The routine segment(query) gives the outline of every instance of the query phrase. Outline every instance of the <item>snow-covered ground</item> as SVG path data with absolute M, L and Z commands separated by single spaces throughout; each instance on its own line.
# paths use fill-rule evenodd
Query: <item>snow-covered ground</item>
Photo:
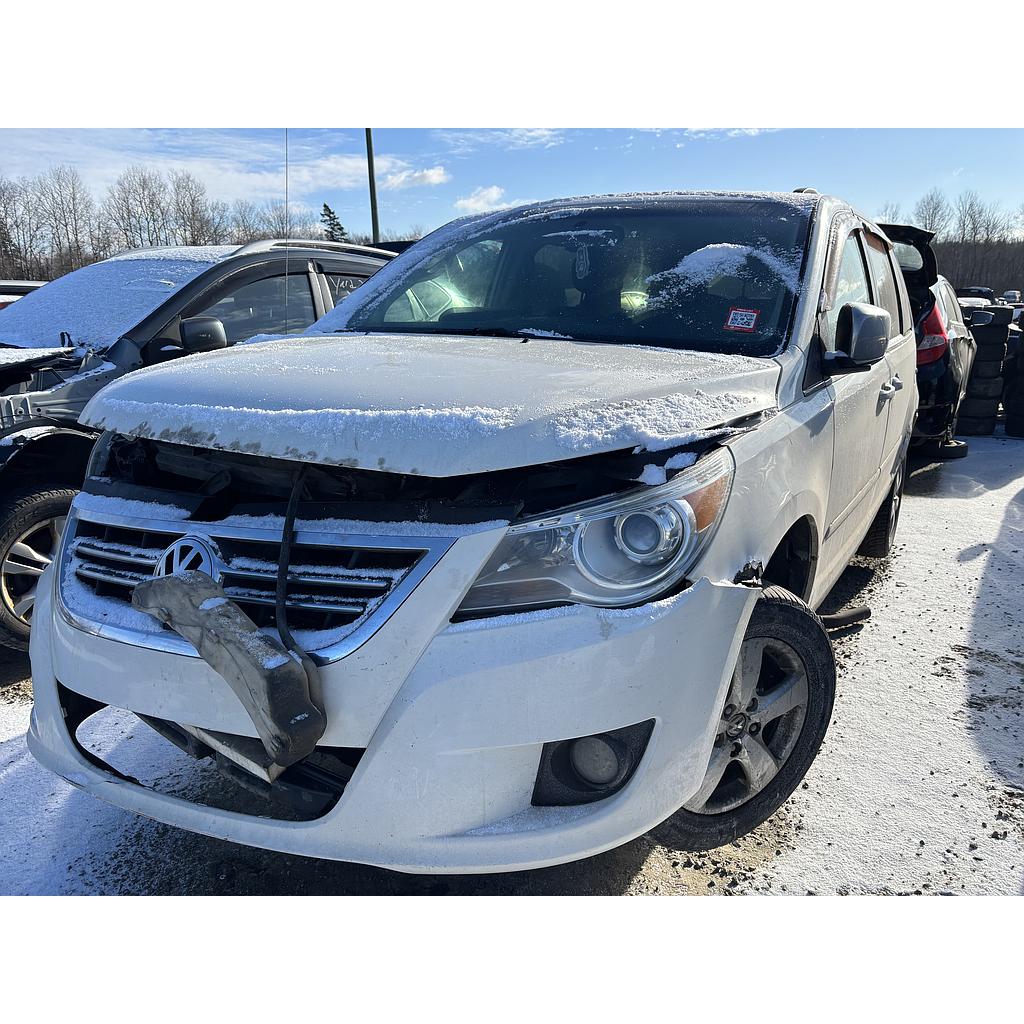
M 962 462 L 916 465 L 908 482 L 897 550 L 886 563 L 851 566 L 829 601 L 829 611 L 848 603 L 869 603 L 872 619 L 835 640 L 840 667 L 839 700 L 825 744 L 805 783 L 775 818 L 737 844 L 709 854 L 691 855 L 674 849 L 671 822 L 629 845 L 589 861 L 535 872 L 489 877 L 411 877 L 363 867 L 271 854 L 189 834 L 127 814 L 79 793 L 35 764 L 23 744 L 31 694 L 25 658 L 0 654 L 0 893 L 573 893 L 916 892 L 1021 893 L 1024 881 L 1024 442 L 997 437 L 971 440 L 971 454 Z M 153 762 L 185 788 L 231 785 L 177 759 L 166 765 L 163 743 L 143 726 L 121 719 L 105 725 L 107 739 L 132 750 L 133 760 Z

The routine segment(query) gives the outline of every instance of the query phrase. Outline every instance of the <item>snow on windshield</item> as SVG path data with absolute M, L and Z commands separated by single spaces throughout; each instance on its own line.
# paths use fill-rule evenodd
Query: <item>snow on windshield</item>
M 61 345 L 61 333 L 67 333 L 74 347 L 105 348 L 137 324 L 183 286 L 237 248 L 232 245 L 157 249 L 129 252 L 75 271 L 47 284 L 0 311 L 0 344 L 29 348 L 50 348 Z
M 731 243 L 716 243 L 707 245 L 687 255 L 673 268 L 651 276 L 645 280 L 648 285 L 664 282 L 676 282 L 681 286 L 708 286 L 718 277 L 735 276 L 743 271 L 748 259 L 758 260 L 779 278 L 791 292 L 796 292 L 799 286 L 800 265 L 799 254 L 789 253 L 776 253 L 769 249 Z

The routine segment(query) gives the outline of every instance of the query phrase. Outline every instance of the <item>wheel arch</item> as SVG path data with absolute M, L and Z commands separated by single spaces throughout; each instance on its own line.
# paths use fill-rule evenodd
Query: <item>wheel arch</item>
M 90 455 L 97 435 L 76 428 L 54 425 L 26 427 L 3 436 L 4 445 L 0 446 L 0 477 L 6 490 L 18 483 L 39 480 L 49 486 L 63 486 L 77 488 L 81 486 Z
M 813 515 L 806 513 L 793 521 L 779 540 L 764 565 L 762 580 L 765 586 L 778 585 L 808 603 L 813 589 L 819 554 L 819 534 Z

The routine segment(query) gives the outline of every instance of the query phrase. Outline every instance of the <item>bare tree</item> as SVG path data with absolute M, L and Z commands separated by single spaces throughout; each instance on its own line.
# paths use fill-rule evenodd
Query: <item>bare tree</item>
M 90 242 L 93 236 L 96 213 L 93 197 L 86 188 L 77 170 L 67 165 L 60 165 L 39 176 L 35 183 L 35 191 L 41 218 L 49 235 L 52 269 L 55 274 L 65 273 L 85 265 L 93 260 Z
M 4 274 L 14 278 L 40 278 L 50 276 L 48 244 L 42 212 L 33 184 L 28 178 L 0 179 L 0 221 L 3 225 L 6 238 Z
M 127 249 L 172 244 L 169 191 L 167 183 L 159 171 L 135 164 L 123 172 L 109 190 L 104 206 L 104 211 L 110 222 L 115 242 Z
M 913 220 L 916 225 L 933 232 L 939 237 L 943 236 L 950 224 L 953 214 L 949 203 L 944 194 L 940 189 L 933 187 L 915 205 L 913 209 Z
M 878 221 L 885 223 L 897 223 L 901 221 L 902 217 L 901 207 L 899 203 L 891 202 L 886 202 L 881 207 L 878 216 Z

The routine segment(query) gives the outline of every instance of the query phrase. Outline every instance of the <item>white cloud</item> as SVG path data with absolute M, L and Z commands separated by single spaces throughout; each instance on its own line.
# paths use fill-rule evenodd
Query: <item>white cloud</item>
M 484 147 L 492 146 L 512 150 L 539 148 L 548 148 L 562 144 L 566 139 L 566 132 L 561 129 L 539 128 L 510 128 L 506 129 L 447 129 L 434 131 L 434 136 L 446 145 L 455 155 L 463 155 Z
M 87 185 L 99 196 L 132 164 L 144 164 L 165 171 L 177 169 L 190 171 L 202 180 L 213 199 L 281 200 L 284 194 L 284 138 L 271 135 L 201 129 L 184 131 L 117 129 L 6 129 L 0 132 L 0 173 L 9 176 L 33 176 L 63 162 L 76 166 Z M 334 131 L 305 138 L 293 132 L 289 149 L 289 195 L 295 200 L 317 200 L 324 191 L 366 189 L 367 167 L 360 140 Z M 375 167 L 385 189 L 437 185 L 449 179 L 443 167 L 418 169 L 404 159 L 387 153 L 376 156 Z
M 730 138 L 753 137 L 762 134 L 777 132 L 783 129 L 771 128 L 689 128 L 683 130 L 686 137 L 694 139 L 703 139 L 712 140 Z
M 408 168 L 396 171 L 386 177 L 382 184 L 382 188 L 397 189 L 419 186 L 434 186 L 446 183 L 451 180 L 451 176 L 443 166 L 439 165 L 430 168 L 418 169 Z
M 505 189 L 497 185 L 477 187 L 470 195 L 462 197 L 456 200 L 454 205 L 458 209 L 468 213 L 480 213 L 504 208 L 515 204 L 504 200 Z

